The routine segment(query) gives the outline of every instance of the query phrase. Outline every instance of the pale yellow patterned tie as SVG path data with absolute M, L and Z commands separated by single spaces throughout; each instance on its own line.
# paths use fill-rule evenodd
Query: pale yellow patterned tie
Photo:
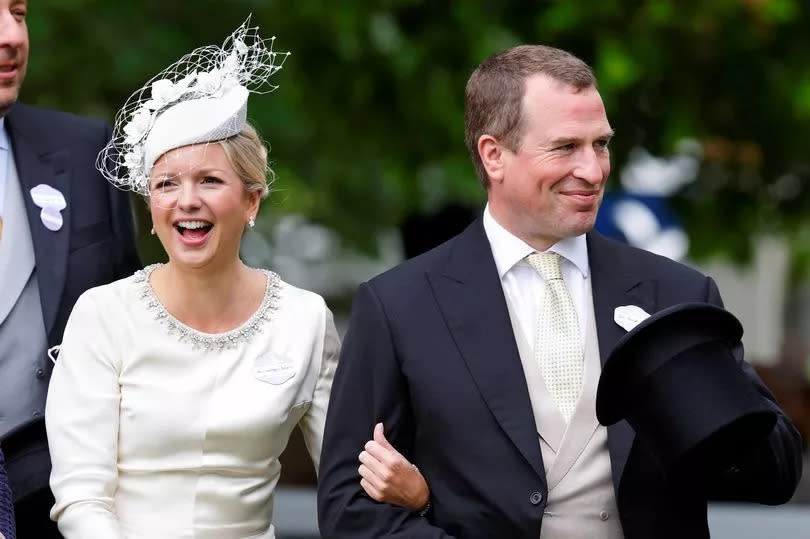
M 532 253 L 526 258 L 529 263 L 543 278 L 546 288 L 545 300 L 539 313 L 536 336 L 535 353 L 541 372 L 551 396 L 567 423 L 573 414 L 582 389 L 583 371 L 583 358 L 578 319 L 572 300 L 563 279 L 560 267 L 560 256 L 554 252 Z

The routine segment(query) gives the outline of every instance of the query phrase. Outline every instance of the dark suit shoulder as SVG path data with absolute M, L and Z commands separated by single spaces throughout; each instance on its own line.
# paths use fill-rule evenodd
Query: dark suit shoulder
M 87 141 L 98 144 L 99 140 L 108 137 L 108 127 L 106 123 L 98 119 L 85 117 L 67 112 L 16 103 L 9 112 L 7 117 L 11 129 L 20 134 L 27 137 L 35 137 L 39 140 L 48 143 L 64 144 L 66 140 L 78 141 Z
M 425 273 L 434 270 L 443 266 L 463 232 L 462 233 L 450 239 L 426 252 L 404 261 L 396 266 L 371 279 L 369 283 L 376 287 L 386 287 L 392 285 L 400 285 L 404 282 L 420 279 Z
M 592 231 L 588 236 L 588 245 L 592 271 L 611 268 L 615 271 L 620 271 L 624 273 L 640 273 L 658 277 L 667 277 L 677 280 L 704 280 L 708 277 L 698 270 L 685 264 L 671 259 L 606 237 Z M 604 264 L 607 268 L 594 268 L 595 263 Z

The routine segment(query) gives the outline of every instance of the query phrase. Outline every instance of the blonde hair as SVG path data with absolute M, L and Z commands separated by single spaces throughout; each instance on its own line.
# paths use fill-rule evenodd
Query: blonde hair
M 276 176 L 268 164 L 268 148 L 259 136 L 257 131 L 250 123 L 246 123 L 239 133 L 231 137 L 218 141 L 238 176 L 242 179 L 246 192 L 259 192 L 262 199 L 266 198 L 270 192 L 270 186 Z

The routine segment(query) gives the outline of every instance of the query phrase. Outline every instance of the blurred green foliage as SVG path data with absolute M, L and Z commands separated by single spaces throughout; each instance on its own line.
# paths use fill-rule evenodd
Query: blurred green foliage
M 252 97 L 249 114 L 271 145 L 278 188 L 263 212 L 296 212 L 336 229 L 348 243 L 371 250 L 375 228 L 399 224 L 409 214 L 431 211 L 450 199 L 478 205 L 485 199 L 463 146 L 463 90 L 468 75 L 483 58 L 506 47 L 525 42 L 547 43 L 572 51 L 595 67 L 611 121 L 618 134 L 613 147 L 613 170 L 619 170 L 632 146 L 640 145 L 661 156 L 671 153 L 678 141 L 690 137 L 703 143 L 704 159 L 699 180 L 679 195 L 679 205 L 691 234 L 693 258 L 720 253 L 740 262 L 748 258 L 752 233 L 769 232 L 785 235 L 793 248 L 795 277 L 802 275 L 810 258 L 810 92 L 810 3 L 803 0 L 642 0 L 484 1 L 356 0 L 348 3 L 319 0 L 32 0 L 30 7 L 31 63 L 22 98 L 27 102 L 110 119 L 129 94 L 152 75 L 193 47 L 220 42 L 250 13 L 266 35 L 277 34 L 277 49 L 294 51 L 275 81 L 281 86 L 274 94 Z

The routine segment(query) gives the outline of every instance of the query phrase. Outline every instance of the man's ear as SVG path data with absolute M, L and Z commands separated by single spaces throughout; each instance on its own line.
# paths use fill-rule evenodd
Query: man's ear
M 491 182 L 498 183 L 502 181 L 504 174 L 505 156 L 504 154 L 505 150 L 499 141 L 494 137 L 488 134 L 484 134 L 479 137 L 477 145 L 477 149 L 482 162 Z

